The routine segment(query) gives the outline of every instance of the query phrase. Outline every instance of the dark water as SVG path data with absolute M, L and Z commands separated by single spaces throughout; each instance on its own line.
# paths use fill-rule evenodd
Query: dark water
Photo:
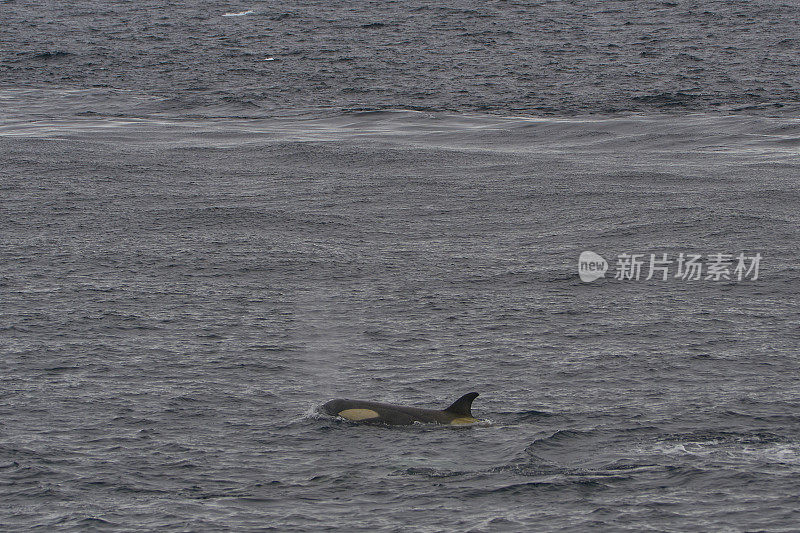
M 800 8 L 790 2 L 704 2 L 274 3 L 40 2 L 5 1 L 0 50 L 0 530 L 85 531 L 406 531 L 792 531 L 800 521 L 800 442 L 798 226 L 800 127 L 797 83 Z M 337 396 L 437 407 L 473 390 L 480 392 L 472 411 L 485 422 L 469 428 L 359 426 L 315 414 L 315 406 Z M 612 272 L 617 254 L 720 253 L 762 255 L 758 280 L 615 280 Z M 592 249 L 612 263 L 606 279 L 584 284 L 577 275 L 578 255 Z
M 50 93 L 44 99 L 59 105 L 59 114 L 69 111 L 100 114 L 193 113 L 203 116 L 263 116 L 314 109 L 351 110 L 413 109 L 431 111 L 514 113 L 559 115 L 652 111 L 797 112 L 800 92 L 796 79 L 800 66 L 800 5 L 789 1 L 501 1 L 376 1 L 350 2 L 322 0 L 239 3 L 139 1 L 4 1 L 3 31 L 0 35 L 0 79 L 3 86 L 85 90 L 56 102 Z

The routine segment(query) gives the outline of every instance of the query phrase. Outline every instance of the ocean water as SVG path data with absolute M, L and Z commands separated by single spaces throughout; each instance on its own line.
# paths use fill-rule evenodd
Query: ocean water
M 3 1 L 0 54 L 0 528 L 4 531 L 794 531 L 800 527 L 800 325 L 798 264 L 800 205 L 799 7 L 793 2 L 366 2 L 29 2 Z M 331 398 L 344 397 L 440 408 L 474 390 L 476 426 L 364 426 L 321 415 L 315 409 Z M 591 250 L 608 262 L 606 277 L 587 283 L 579 278 L 578 257 Z M 678 278 L 678 258 L 700 255 L 701 279 Z M 641 276 L 622 277 L 625 254 L 641 254 Z M 738 255 L 760 258 L 758 272 L 735 272 Z M 714 254 L 728 254 L 727 279 L 713 279 Z M 649 268 L 651 256 L 668 260 L 668 279 Z

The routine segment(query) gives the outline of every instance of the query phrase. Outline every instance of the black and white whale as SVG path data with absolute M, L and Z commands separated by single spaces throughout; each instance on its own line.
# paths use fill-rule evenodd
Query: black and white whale
M 351 421 L 395 425 L 409 425 L 415 422 L 444 424 L 449 425 L 460 425 L 476 423 L 477 419 L 472 416 L 471 409 L 472 402 L 480 393 L 472 392 L 461 397 L 448 407 L 442 410 L 417 408 L 367 401 L 344 399 L 334 399 L 321 406 L 321 411 L 329 415 L 341 417 Z

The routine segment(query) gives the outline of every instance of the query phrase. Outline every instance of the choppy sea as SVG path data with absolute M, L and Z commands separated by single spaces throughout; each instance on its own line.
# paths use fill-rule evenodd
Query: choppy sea
M 789 1 L 465 1 L 129 2 L 1 1 L 0 60 L 0 528 L 4 531 L 797 531 L 800 527 L 800 283 L 798 265 L 800 206 L 800 6 Z M 343 397 L 442 408 L 469 391 L 481 392 L 472 409 L 481 422 L 473 427 L 359 425 L 317 413 L 323 401 Z M 579 275 L 579 255 L 587 250 L 605 259 L 605 276 L 587 283 Z

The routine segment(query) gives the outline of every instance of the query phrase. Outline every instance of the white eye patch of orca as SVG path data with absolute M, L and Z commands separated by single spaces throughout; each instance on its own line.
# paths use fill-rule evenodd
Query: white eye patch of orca
M 352 409 L 346 409 L 337 413 L 337 415 L 346 419 L 353 421 L 359 421 L 379 417 L 379 413 L 373 410 L 369 409 L 363 409 L 356 408 Z

